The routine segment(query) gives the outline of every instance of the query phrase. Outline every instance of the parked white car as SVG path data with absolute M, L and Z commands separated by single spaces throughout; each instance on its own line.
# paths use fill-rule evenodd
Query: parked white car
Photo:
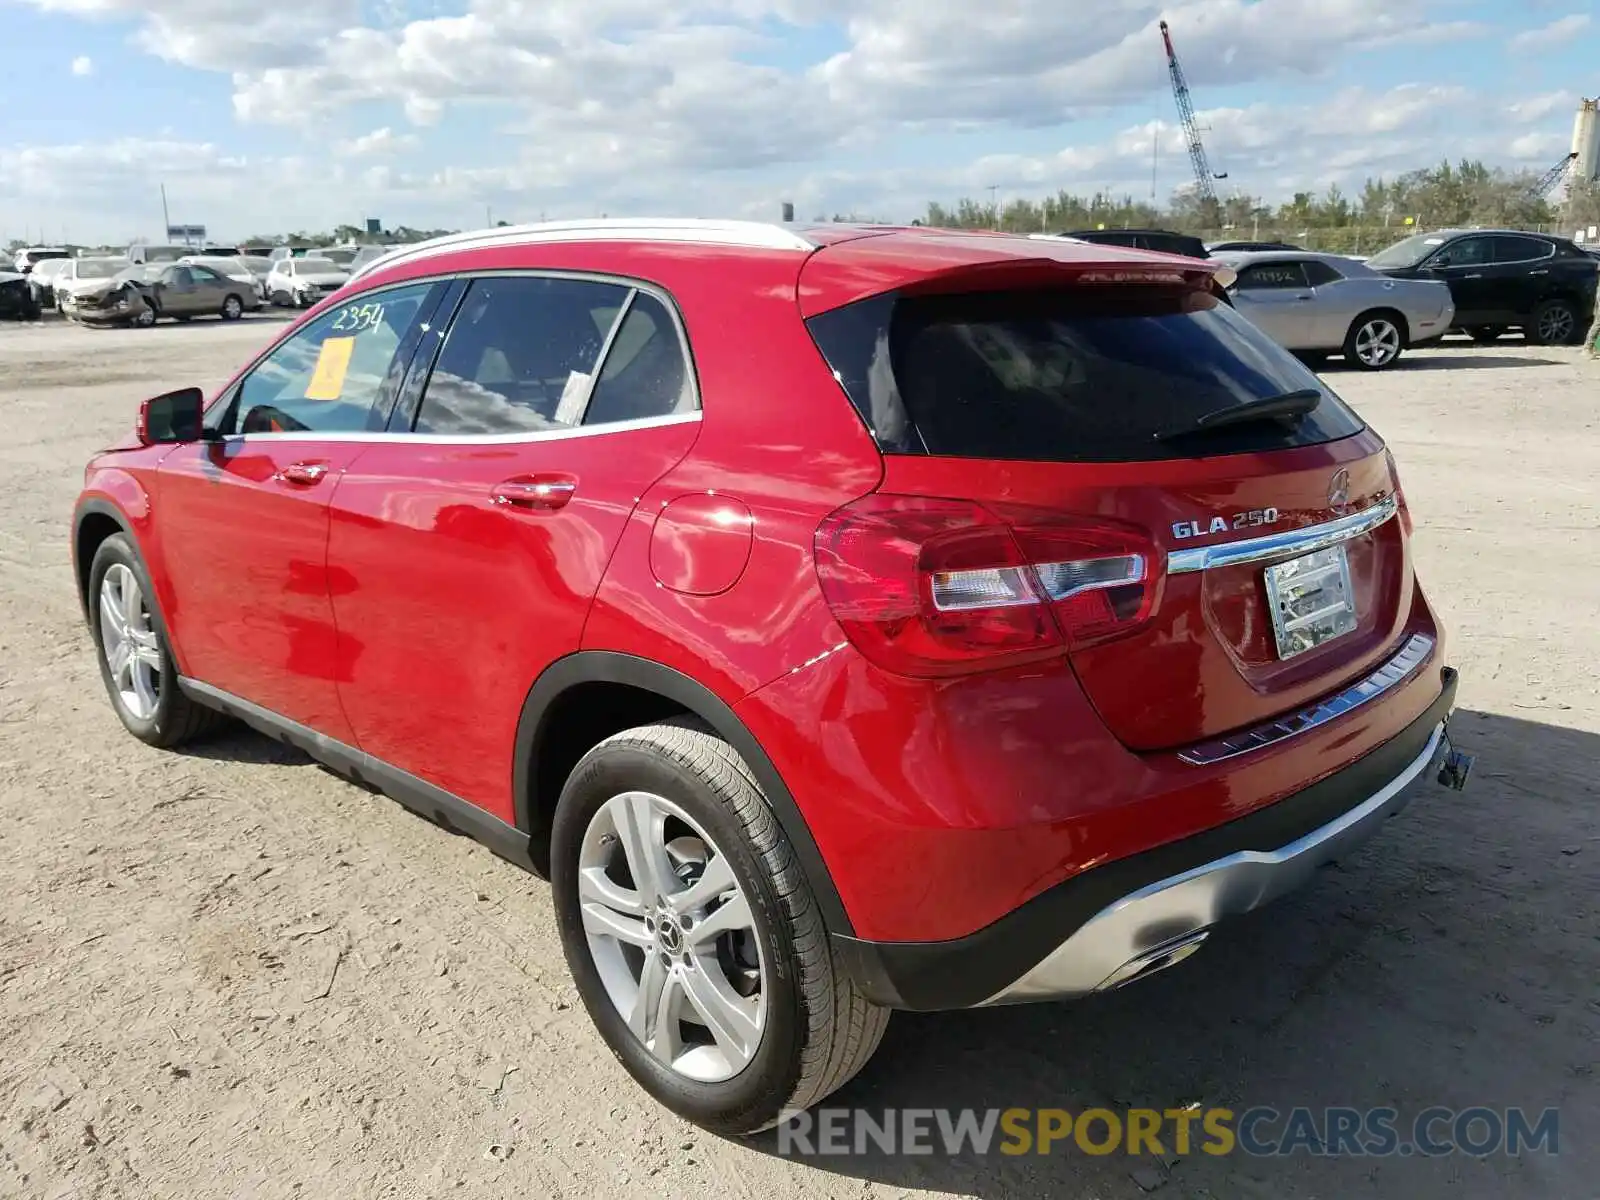
M 327 295 L 341 288 L 349 277 L 349 272 L 328 259 L 309 255 L 301 258 L 288 257 L 277 260 L 267 278 L 266 288 L 268 300 L 274 305 L 304 308 L 310 307 Z
M 49 278 L 54 295 L 54 307 L 61 311 L 81 295 L 104 289 L 106 282 L 130 265 L 126 258 L 111 256 L 87 256 L 62 261 Z
M 250 290 L 245 303 L 246 309 L 252 311 L 260 308 L 266 297 L 265 279 L 256 274 L 241 256 L 202 255 L 186 255 L 181 261 L 203 265 Z

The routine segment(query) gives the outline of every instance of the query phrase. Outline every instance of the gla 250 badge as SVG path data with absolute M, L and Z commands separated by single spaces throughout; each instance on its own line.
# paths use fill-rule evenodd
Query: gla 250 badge
M 1269 508 L 1248 510 L 1233 514 L 1231 518 L 1218 515 L 1210 518 L 1208 522 L 1204 519 L 1175 522 L 1171 527 L 1175 540 L 1244 529 L 1270 526 L 1280 519 L 1279 509 Z

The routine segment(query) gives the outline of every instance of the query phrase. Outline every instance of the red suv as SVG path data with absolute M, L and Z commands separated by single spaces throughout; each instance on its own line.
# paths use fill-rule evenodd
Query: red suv
M 1469 764 L 1445 736 L 1457 680 L 1410 562 L 1408 511 L 1384 442 L 1312 374 L 1227 306 L 1210 262 L 1072 241 L 905 228 L 612 221 L 502 229 L 429 241 L 382 259 L 311 311 L 207 403 L 195 388 L 146 401 L 135 438 L 94 458 L 74 518 L 76 576 L 116 713 L 142 741 L 168 747 L 235 716 L 551 879 L 566 955 L 592 1020 L 635 1079 L 674 1111 L 723 1133 L 753 1132 L 839 1088 L 874 1052 L 891 1009 L 947 1009 L 1085 995 L 1152 973 L 1191 954 L 1219 919 L 1263 904 L 1372 832 L 1425 772 L 1459 785 Z

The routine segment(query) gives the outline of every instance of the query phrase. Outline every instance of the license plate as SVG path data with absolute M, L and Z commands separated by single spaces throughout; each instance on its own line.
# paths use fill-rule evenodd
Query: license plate
M 1357 618 L 1345 546 L 1338 545 L 1265 568 L 1264 574 L 1277 651 L 1280 660 L 1291 658 L 1357 629 Z

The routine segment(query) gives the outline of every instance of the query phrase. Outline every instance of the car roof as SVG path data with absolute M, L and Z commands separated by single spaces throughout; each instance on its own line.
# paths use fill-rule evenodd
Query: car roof
M 1331 252 L 1307 250 L 1225 250 L 1218 253 L 1229 260 L 1249 263 L 1307 259 L 1351 261 L 1351 256 Z
M 427 273 L 427 266 L 441 259 L 465 259 L 455 269 L 480 269 L 481 252 L 543 246 L 563 249 L 550 257 L 573 260 L 572 248 L 607 248 L 621 260 L 631 250 L 656 247 L 652 261 L 669 260 L 687 265 L 709 256 L 746 256 L 794 262 L 795 277 L 804 266 L 803 313 L 810 315 L 866 296 L 925 283 L 934 277 L 1008 266 L 1020 271 L 1100 268 L 1180 273 L 1184 277 L 1208 278 L 1215 268 L 1205 260 L 1073 239 L 1066 236 L 856 223 L 779 224 L 737 220 L 669 218 L 605 218 L 502 227 L 454 234 L 403 247 L 356 269 L 352 283 L 379 276 L 394 281 Z M 704 253 L 691 256 L 660 251 L 683 246 L 699 247 Z
M 1115 227 L 1111 228 L 1090 230 L 1086 229 L 1067 232 L 1062 236 L 1083 237 L 1098 235 L 1134 234 L 1154 234 L 1171 237 L 1199 240 L 1198 236 L 1155 227 Z
M 1524 230 L 1500 228 L 1452 228 L 1427 231 L 1415 236 L 1436 236 L 1444 238 L 1473 235 L 1505 235 L 1541 238 L 1560 241 L 1566 239 L 1560 235 Z

